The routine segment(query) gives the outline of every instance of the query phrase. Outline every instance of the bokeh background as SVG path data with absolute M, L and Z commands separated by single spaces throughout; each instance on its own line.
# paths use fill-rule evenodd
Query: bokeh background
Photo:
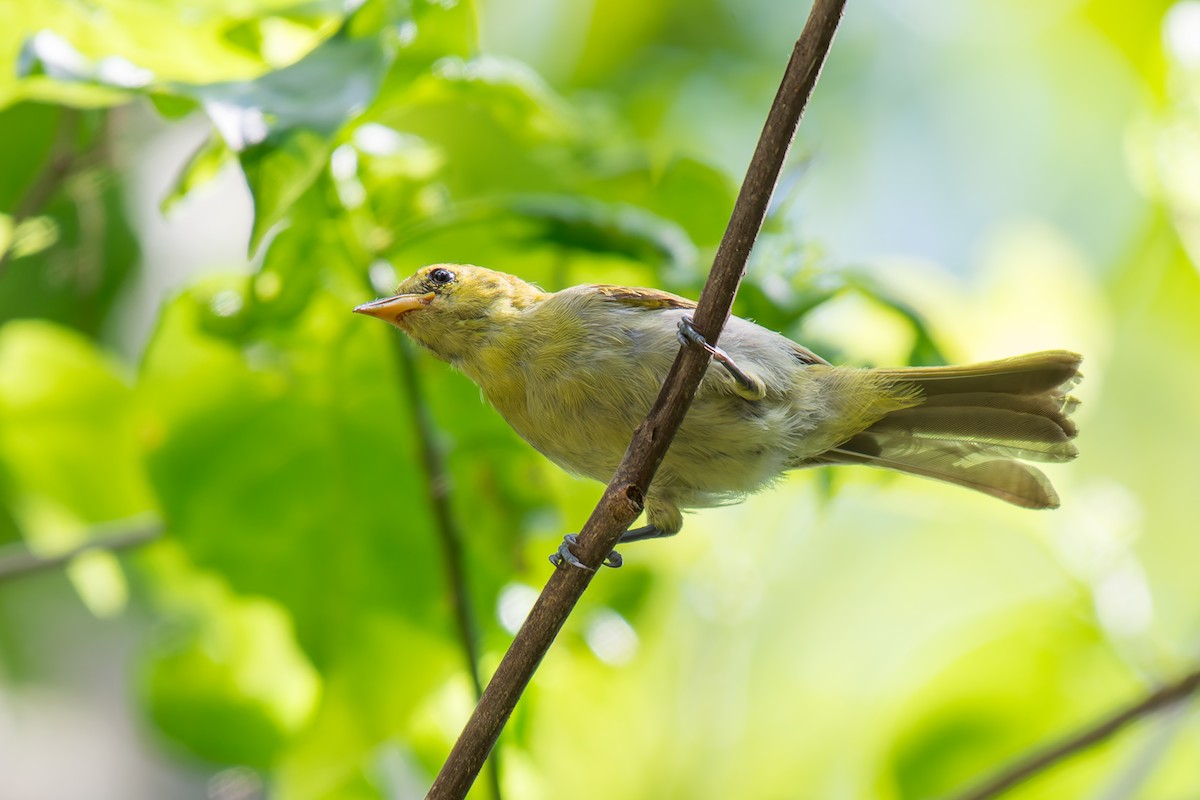
M 551 288 L 596 281 L 698 291 L 807 5 L 766 0 L 241 0 L 0 0 L 0 578 L 0 799 L 421 798 L 472 706 L 474 690 L 445 556 L 446 533 L 460 534 L 477 669 L 486 680 L 550 569 L 545 556 L 586 517 L 601 487 L 563 475 L 513 435 L 466 380 L 350 309 L 424 263 L 464 260 L 514 272 Z M 1037 744 L 1070 731 L 1193 667 L 1200 656 L 1200 473 L 1200 3 L 1190 0 L 851 0 L 740 294 L 738 310 L 842 363 L 939 363 L 1063 346 L 1086 354 L 1079 460 L 1050 468 L 1064 507 L 1032 514 L 950 487 L 856 469 L 799 474 L 741 505 L 692 514 L 681 537 L 628 548 L 625 568 L 597 579 L 538 673 L 500 742 L 498 777 L 484 776 L 471 796 L 517 798 L 918 798 L 949 795 Z M 1181 800 L 1200 796 L 1200 717 L 1193 703 L 1151 720 L 1013 792 L 1012 797 Z M 129 535 L 152 539 L 120 550 L 96 549 L 58 566 L 28 562 Z

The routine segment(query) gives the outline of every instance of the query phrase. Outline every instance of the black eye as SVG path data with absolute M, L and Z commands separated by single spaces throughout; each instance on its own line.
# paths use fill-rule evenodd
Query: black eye
M 429 273 L 429 277 L 432 282 L 436 284 L 446 284 L 452 281 L 455 277 L 454 273 L 447 269 L 443 268 L 438 268 L 433 270 Z

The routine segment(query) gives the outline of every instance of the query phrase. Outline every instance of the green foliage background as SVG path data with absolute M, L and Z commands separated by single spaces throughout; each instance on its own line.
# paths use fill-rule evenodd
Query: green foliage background
M 586 516 L 600 488 L 559 473 L 510 432 L 467 381 L 348 310 L 424 263 L 463 260 L 517 273 L 552 289 L 590 280 L 698 291 L 805 7 L 725 0 L 553 4 L 542 0 L 250 0 L 236 4 L 134 0 L 0 2 L 0 541 L 50 556 L 121 529 L 163 522 L 162 538 L 125 555 L 92 551 L 58 572 L 0 582 L 0 797 L 421 797 L 474 702 L 430 498 L 443 485 L 464 538 L 468 585 L 486 678 L 549 569 L 544 556 Z M 1193 3 L 852 1 L 751 267 L 737 310 L 840 361 L 934 363 L 1066 346 L 1087 354 L 1080 461 L 1054 470 L 1063 510 L 1033 515 L 942 486 L 854 471 L 800 475 L 740 506 L 694 515 L 679 539 L 639 546 L 593 586 L 523 700 L 498 749 L 506 798 L 913 798 L 945 795 L 1027 749 L 1137 696 L 1195 663 L 1200 610 L 1194 444 L 1199 438 L 1200 7 Z M 1152 721 L 1015 792 L 1013 797 L 1180 798 L 1200 786 L 1200 716 L 1189 710 Z M 426 474 L 415 418 L 426 409 L 449 475 Z

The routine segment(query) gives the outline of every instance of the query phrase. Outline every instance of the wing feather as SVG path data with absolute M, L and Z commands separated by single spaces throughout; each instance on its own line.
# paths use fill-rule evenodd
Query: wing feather
M 602 298 L 631 307 L 649 309 L 693 309 L 697 307 L 695 302 L 668 292 L 649 288 L 641 288 L 607 285 L 592 285 L 587 288 Z

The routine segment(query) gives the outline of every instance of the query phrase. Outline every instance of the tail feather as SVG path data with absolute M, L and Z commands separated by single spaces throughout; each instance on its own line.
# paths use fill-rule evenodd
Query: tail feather
M 1069 461 L 1078 454 L 1069 433 L 1053 419 L 1038 414 L 984 406 L 936 407 L 924 406 L 892 412 L 870 428 L 871 432 L 892 434 L 892 438 L 906 437 L 917 443 L 928 440 L 972 443 L 987 447 L 996 454 L 1037 461 L 1058 462 Z
M 938 395 L 982 392 L 1010 395 L 1037 395 L 1050 392 L 1069 390 L 1079 379 L 1078 369 L 1082 360 L 1080 355 L 1067 351 L 1045 351 L 1026 355 L 963 366 L 900 368 L 877 370 L 881 375 L 918 386 L 927 398 Z
M 1078 405 L 1077 399 L 1068 395 L 1051 392 L 1035 395 L 1004 394 L 993 392 L 966 392 L 960 393 L 925 396 L 922 405 L 927 408 L 945 407 L 966 408 L 992 408 L 1039 416 L 1051 421 L 1069 438 L 1076 435 L 1077 429 L 1070 416 Z
M 823 454 L 814 463 L 854 463 L 871 465 L 954 483 L 1026 508 L 1055 508 L 1060 502 L 1048 478 L 1038 469 L 1017 459 L 1044 462 L 1064 462 L 1078 454 L 1072 440 L 1078 431 L 1069 417 L 1078 402 L 1066 393 L 1079 379 L 1080 356 L 1064 351 L 1048 351 L 1003 360 L 963 366 L 878 370 L 879 374 L 893 381 L 897 388 L 915 387 L 920 402 L 910 407 L 891 411 L 865 430 Z
M 1041 470 L 1019 461 L 1006 459 L 988 459 L 977 461 L 963 458 L 962 452 L 948 443 L 942 443 L 948 447 L 922 450 L 918 456 L 892 458 L 884 453 L 873 455 L 850 449 L 845 446 L 833 449 L 830 454 L 835 456 L 830 463 L 855 463 L 876 466 L 951 483 L 979 491 L 1021 507 L 1035 509 L 1050 509 L 1059 507 L 1059 498 L 1048 478 Z

